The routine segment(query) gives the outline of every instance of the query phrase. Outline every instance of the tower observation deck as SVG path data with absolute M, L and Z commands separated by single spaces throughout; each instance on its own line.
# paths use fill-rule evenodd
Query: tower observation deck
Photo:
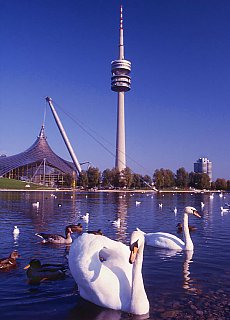
M 118 93 L 117 114 L 117 126 L 116 149 L 116 156 L 115 167 L 121 172 L 126 166 L 125 143 L 125 124 L 124 101 L 124 93 L 131 89 L 131 79 L 130 75 L 131 69 L 131 62 L 124 59 L 124 47 L 123 24 L 123 9 L 121 5 L 120 10 L 120 26 L 119 33 L 120 37 L 119 42 L 119 59 L 111 62 L 111 70 L 112 74 L 111 81 L 111 90 Z

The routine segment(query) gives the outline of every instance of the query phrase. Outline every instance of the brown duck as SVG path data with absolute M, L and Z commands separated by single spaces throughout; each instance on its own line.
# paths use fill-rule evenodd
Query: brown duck
M 83 229 L 83 227 L 81 223 L 77 223 L 79 224 L 72 224 L 67 226 L 66 228 L 71 228 L 72 232 L 82 233 Z
M 177 226 L 177 232 L 180 233 L 182 232 L 182 223 L 178 223 Z M 188 227 L 190 232 L 193 231 L 195 231 L 197 228 L 194 226 L 189 225 Z
M 16 267 L 17 265 L 16 259 L 19 258 L 19 255 L 17 251 L 16 250 L 12 252 L 9 256 L 10 257 L 0 259 L 0 271 L 7 271 L 12 269 Z
M 97 230 L 87 231 L 87 233 L 97 235 L 103 235 L 103 233 L 101 229 L 99 229 Z
M 70 227 L 67 226 L 65 230 L 65 237 L 61 235 L 57 234 L 53 234 L 39 233 L 34 234 L 42 239 L 42 243 L 60 244 L 67 244 L 67 245 L 72 243 L 72 240 L 71 235 L 72 231 Z

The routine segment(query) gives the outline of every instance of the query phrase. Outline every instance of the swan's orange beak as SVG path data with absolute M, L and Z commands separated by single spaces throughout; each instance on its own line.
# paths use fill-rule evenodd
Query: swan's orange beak
M 196 217 L 201 218 L 201 215 L 195 210 L 194 209 L 193 213 Z
M 136 257 L 138 250 L 138 245 L 136 241 L 135 243 L 130 246 L 130 249 L 131 253 L 130 251 L 129 263 L 132 264 L 135 262 Z

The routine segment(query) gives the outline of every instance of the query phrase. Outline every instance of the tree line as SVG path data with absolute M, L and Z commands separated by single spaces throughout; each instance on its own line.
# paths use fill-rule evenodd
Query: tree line
M 147 189 L 154 187 L 159 190 L 176 188 L 181 189 L 187 189 L 191 188 L 200 189 L 225 190 L 230 190 L 230 180 L 219 178 L 211 182 L 209 176 L 205 173 L 188 172 L 182 167 L 178 169 L 175 173 L 169 169 L 156 169 L 153 174 L 152 177 L 148 175 L 142 175 L 137 173 L 133 173 L 130 168 L 126 167 L 121 173 L 117 168 L 106 169 L 102 172 L 96 167 L 90 167 L 86 170 L 83 170 L 74 182 L 75 178 L 70 175 L 65 175 L 64 180 L 64 185 L 69 187 L 73 186 L 73 181 L 77 187 L 88 189 L 96 188 L 99 189 Z

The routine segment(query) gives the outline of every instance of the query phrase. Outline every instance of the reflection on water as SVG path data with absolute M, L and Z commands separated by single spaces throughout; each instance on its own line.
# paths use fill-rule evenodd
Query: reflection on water
M 68 265 L 68 253 L 69 247 L 63 246 L 42 245 L 34 233 L 39 232 L 63 234 L 66 225 L 78 222 L 82 222 L 84 230 L 96 230 L 101 229 L 106 236 L 128 244 L 131 232 L 138 227 L 148 232 L 156 232 L 161 230 L 178 235 L 176 226 L 182 219 L 183 208 L 187 205 L 194 206 L 202 215 L 202 219 L 191 219 L 191 224 L 196 227 L 196 231 L 191 234 L 194 245 L 194 252 L 189 251 L 177 252 L 169 250 L 162 250 L 145 246 L 143 269 L 143 276 L 146 290 L 150 303 L 150 319 L 167 318 L 174 313 L 174 318 L 184 319 L 186 314 L 194 317 L 197 306 L 201 304 L 204 319 L 208 319 L 215 313 L 224 319 L 230 297 L 229 291 L 230 283 L 229 267 L 230 251 L 225 249 L 230 247 L 230 212 L 221 212 L 220 207 L 230 202 L 230 194 L 225 194 L 221 198 L 217 193 L 211 199 L 208 194 L 192 194 L 188 193 L 178 194 L 161 194 L 101 193 L 88 193 L 55 192 L 53 196 L 51 192 L 0 192 L 0 235 L 1 241 L 0 258 L 7 256 L 16 248 L 20 255 L 17 268 L 7 273 L 0 273 L 1 288 L 0 293 L 0 301 L 1 315 L 5 320 L 14 318 L 18 320 L 24 319 L 32 316 L 35 320 L 41 317 L 45 320 L 53 319 L 60 320 L 65 320 L 125 319 L 129 318 L 127 314 L 101 308 L 89 304 L 81 300 L 74 281 L 68 269 L 65 280 L 41 283 L 38 288 L 31 287 L 27 282 L 26 274 L 23 268 L 33 258 L 38 258 L 44 263 L 60 263 Z M 80 220 L 80 216 L 87 212 L 91 215 L 88 224 Z M 113 226 L 110 222 L 118 218 L 122 219 L 120 227 Z M 13 231 L 15 224 L 20 228 L 20 235 L 14 236 Z M 39 201 L 39 207 L 33 207 L 33 203 Z M 193 303 L 193 308 L 188 307 L 189 303 Z M 177 214 L 172 210 L 177 207 Z M 72 234 L 73 240 L 78 236 Z
M 116 240 L 120 241 L 125 243 L 127 240 L 127 235 L 126 231 L 127 227 L 127 207 L 128 207 L 126 195 L 125 194 L 120 196 L 119 196 L 117 200 L 117 217 L 120 218 L 120 227 L 118 227 L 116 232 L 117 236 Z
M 87 301 L 80 298 L 77 304 L 70 312 L 66 320 L 80 319 L 95 320 L 120 320 L 121 318 L 122 313 L 119 311 L 101 308 Z
M 186 249 L 185 254 L 185 260 L 183 264 L 183 278 L 184 276 L 183 288 L 189 291 L 193 291 L 192 282 L 190 278 L 190 275 L 189 266 L 192 261 L 193 253 L 193 251 L 191 250 L 187 251 Z

